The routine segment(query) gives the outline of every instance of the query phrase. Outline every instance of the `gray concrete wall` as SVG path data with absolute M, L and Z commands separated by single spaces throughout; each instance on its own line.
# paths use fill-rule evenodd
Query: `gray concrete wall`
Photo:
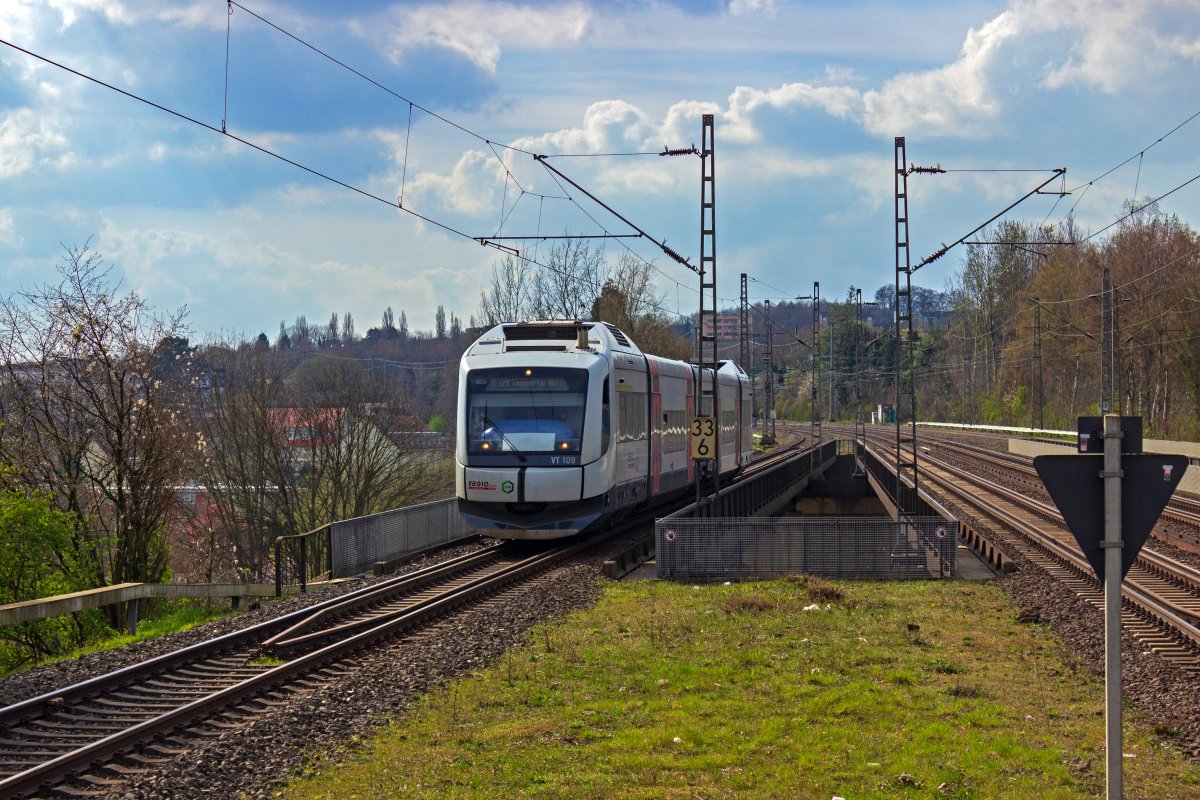
M 1010 452 L 1031 457 L 1039 455 L 1063 455 L 1075 453 L 1074 446 L 1061 446 L 1022 439 L 1010 438 L 1008 442 Z M 1144 453 L 1157 453 L 1185 455 L 1190 459 L 1200 459 L 1200 443 L 1180 442 L 1165 440 L 1143 439 L 1143 449 Z M 1200 494 L 1200 465 L 1191 463 L 1184 475 L 1177 490 L 1191 493 Z

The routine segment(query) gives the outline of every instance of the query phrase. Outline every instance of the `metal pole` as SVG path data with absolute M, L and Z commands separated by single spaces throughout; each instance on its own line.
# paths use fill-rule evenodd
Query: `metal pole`
M 719 492 L 720 456 L 720 404 L 718 379 L 717 314 L 717 291 L 715 231 L 715 139 L 713 114 L 703 114 L 702 118 L 700 240 L 700 263 L 699 267 L 700 293 L 698 352 L 699 376 L 696 397 L 696 416 L 711 416 L 717 429 L 711 461 L 711 490 L 714 496 Z M 702 460 L 696 463 L 696 478 L 697 516 L 705 516 L 705 509 L 701 508 L 703 476 Z M 711 390 L 705 390 L 705 371 L 711 371 Z M 709 334 L 704 333 L 707 321 L 712 325 Z
M 277 537 L 275 541 L 275 597 L 282 597 L 283 576 L 282 571 L 283 567 L 282 556 L 282 537 Z
M 1112 386 L 1113 382 L 1112 343 L 1112 288 L 1109 268 L 1105 267 L 1103 271 L 1101 301 L 1102 305 L 1101 364 L 1100 376 L 1101 382 L 1101 396 L 1099 410 L 1100 415 L 1108 414 L 1113 409 L 1112 403 L 1113 397 Z
M 820 326 L 819 307 L 820 301 L 819 282 L 814 282 L 812 296 L 812 341 L 810 349 L 810 356 L 812 368 L 811 382 L 810 419 L 810 476 L 815 476 L 819 462 L 818 452 L 822 439 L 822 431 L 818 407 L 819 401 L 819 375 L 820 359 L 818 351 L 819 347 L 819 330 Z
M 834 423 L 834 401 L 835 387 L 834 354 L 835 322 L 831 306 L 830 325 L 829 369 L 829 412 L 828 419 L 830 423 Z
M 1122 432 L 1120 415 L 1104 415 L 1104 540 L 1102 544 L 1105 560 L 1105 659 L 1106 665 L 1105 688 L 1106 744 L 1106 800 L 1122 800 L 1122 767 L 1123 751 L 1122 718 L 1121 600 L 1122 566 L 1121 495 L 1122 476 L 1121 467 Z
M 766 383 L 763 436 L 764 444 L 774 444 L 776 431 L 775 424 L 774 393 L 773 340 L 773 331 L 770 320 L 771 303 L 769 299 L 764 302 L 766 337 L 767 335 L 765 360 L 766 368 Z
M 1040 297 L 1034 297 L 1034 321 L 1035 327 L 1034 350 L 1034 359 L 1036 366 L 1035 380 L 1036 384 L 1036 415 L 1030 426 L 1039 429 L 1044 429 L 1044 393 L 1040 312 Z

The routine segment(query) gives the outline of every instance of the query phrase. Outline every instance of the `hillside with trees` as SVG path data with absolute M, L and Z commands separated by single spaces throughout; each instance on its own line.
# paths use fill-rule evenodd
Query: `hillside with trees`
M 1101 239 L 1076 230 L 1070 222 L 1057 229 L 1009 220 L 979 235 L 990 244 L 967 245 L 957 273 L 942 292 L 913 286 L 918 419 L 1073 430 L 1077 416 L 1100 413 L 1102 375 L 1111 375 L 1111 409 L 1116 412 L 1143 417 L 1147 437 L 1195 441 L 1200 439 L 1200 238 L 1188 225 L 1152 205 L 1130 217 Z M 859 355 L 853 286 L 844 300 L 820 303 L 815 365 L 810 303 L 782 303 L 771 307 L 775 353 L 776 408 L 798 421 L 810 419 L 812 380 L 818 381 L 818 418 L 851 421 L 856 417 L 852 402 L 856 380 L 866 409 L 893 402 L 895 365 L 894 285 L 885 285 L 874 292 L 872 306 L 865 306 Z M 1112 322 L 1105 326 L 1105 270 L 1109 276 Z M 756 352 L 761 353 L 766 334 L 758 334 Z

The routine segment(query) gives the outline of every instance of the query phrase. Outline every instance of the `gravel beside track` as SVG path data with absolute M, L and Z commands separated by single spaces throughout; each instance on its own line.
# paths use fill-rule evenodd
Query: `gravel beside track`
M 124 800 L 171 798 L 272 798 L 289 776 L 302 773 L 316 755 L 339 760 L 352 751 L 356 741 L 385 725 L 418 696 L 449 679 L 471 673 L 523 641 L 535 624 L 593 604 L 600 591 L 602 553 L 581 563 L 559 568 L 490 602 L 460 614 L 417 639 L 397 642 L 364 655 L 343 679 L 311 690 L 296 691 L 284 705 L 236 730 L 210 738 L 168 766 L 155 769 L 121 787 L 110 796 Z M 331 591 L 346 591 L 364 584 L 360 579 L 323 592 L 293 598 L 188 631 L 20 674 L 0 683 L 0 702 L 7 704 L 124 666 L 325 599 Z M 1192 758 L 1200 758 L 1200 695 L 1195 691 L 1196 679 L 1125 637 L 1124 670 L 1126 701 L 1146 714 L 1161 735 Z M 1103 616 L 1032 565 L 1018 562 L 1018 570 L 999 581 L 1023 622 L 1051 624 L 1079 667 L 1100 675 L 1103 667 Z M 464 546 L 404 568 L 407 572 L 476 548 Z M 1104 706 L 1099 693 L 1095 703 L 1098 713 Z
M 598 553 L 577 563 L 559 568 L 440 623 L 430 632 L 374 650 L 357 659 L 342 679 L 288 695 L 287 701 L 267 714 L 255 717 L 238 728 L 200 741 L 194 749 L 167 765 L 151 770 L 114 790 L 109 796 L 126 800 L 157 798 L 270 798 L 289 777 L 301 773 L 316 755 L 342 757 L 362 737 L 383 726 L 416 697 L 447 680 L 466 674 L 521 643 L 533 625 L 595 603 L 602 578 L 601 565 L 606 553 Z M 6 704 L 105 673 L 288 612 L 364 585 L 364 580 L 352 580 L 320 592 L 297 597 L 176 634 L 68 662 L 50 665 L 17 675 L 0 684 L 0 696 Z M 473 546 L 445 552 L 403 568 L 404 573 L 477 548 Z M 611 546 L 626 544 L 620 536 Z
M 15 674 L 0 682 L 0 708 L 107 673 L 310 606 L 340 594 L 447 560 L 455 556 L 478 550 L 482 545 L 473 543 L 441 551 L 404 566 L 394 573 L 380 578 L 353 579 L 318 588 L 310 587 L 310 592 L 281 600 L 262 603 L 258 608 L 229 616 L 185 631 L 134 643 L 118 649 L 93 654 L 36 668 Z
M 439 626 L 433 634 L 373 651 L 358 662 L 351 674 L 334 684 L 297 694 L 284 706 L 237 731 L 216 737 L 159 772 L 147 774 L 113 796 L 124 799 L 209 798 L 270 798 L 288 776 L 300 773 L 316 754 L 336 758 L 346 755 L 355 740 L 380 728 L 418 696 L 445 681 L 481 667 L 524 639 L 532 625 L 594 603 L 602 575 L 597 565 L 577 565 L 560 568 L 503 596 L 504 602 L 490 603 L 470 610 Z
M 1123 662 L 1122 672 L 1123 696 L 1127 715 L 1131 705 L 1147 716 L 1157 733 L 1192 759 L 1200 758 L 1200 693 L 1196 692 L 1197 676 L 1189 673 L 1147 649 L 1126 632 L 1122 639 Z M 1050 625 L 1078 666 L 1098 676 L 1104 676 L 1104 625 L 1102 612 L 1080 599 L 1067 587 L 1053 580 L 1036 566 L 1018 558 L 1018 569 L 998 582 L 1010 596 L 1019 621 Z M 1098 691 L 1094 701 L 1097 713 L 1103 715 L 1104 699 L 1102 691 Z

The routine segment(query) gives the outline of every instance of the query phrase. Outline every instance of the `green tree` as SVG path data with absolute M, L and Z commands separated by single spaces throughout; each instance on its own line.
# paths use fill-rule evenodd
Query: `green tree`
M 0 461 L 22 467 L 22 479 L 51 493 L 58 508 L 74 514 L 75 552 L 81 556 L 75 578 L 82 586 L 95 587 L 124 582 L 158 582 L 168 578 L 167 551 L 161 531 L 176 502 L 176 488 L 190 478 L 198 443 L 187 412 L 190 369 L 183 310 L 161 316 L 136 294 L 120 294 L 101 258 L 86 247 L 69 249 L 59 268 L 60 283 L 29 289 L 0 302 L 0 348 L 6 423 L 0 431 Z M 115 625 L 123 618 L 123 609 L 113 605 L 106 610 Z
M 74 520 L 71 514 L 56 510 L 49 494 L 38 490 L 21 488 L 11 467 L 0 466 L 0 479 L 5 485 L 0 488 L 0 604 L 15 603 L 68 592 L 78 588 L 67 575 L 75 570 L 63 568 L 77 557 L 72 548 Z M 69 618 L 42 620 L 0 627 L 0 639 L 10 646 L 0 649 L 0 670 L 5 671 L 56 653 L 83 640 L 83 629 Z

